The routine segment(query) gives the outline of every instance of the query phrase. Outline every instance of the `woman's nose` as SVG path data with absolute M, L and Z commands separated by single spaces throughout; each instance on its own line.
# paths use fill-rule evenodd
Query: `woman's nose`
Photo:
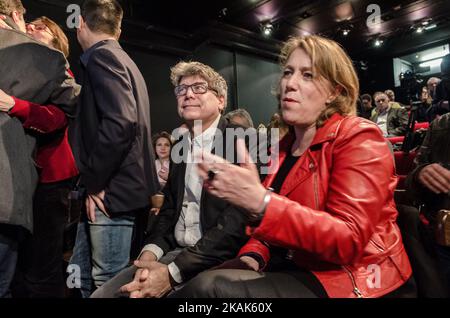
M 32 24 L 27 24 L 26 27 L 27 32 L 33 32 L 34 30 L 34 25 Z

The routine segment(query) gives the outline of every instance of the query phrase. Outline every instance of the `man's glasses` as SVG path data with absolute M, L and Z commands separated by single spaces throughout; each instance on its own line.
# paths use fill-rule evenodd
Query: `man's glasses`
M 213 92 L 217 92 L 213 89 L 209 88 L 207 83 L 193 83 L 195 84 L 187 85 L 183 84 L 175 87 L 174 92 L 176 96 L 183 96 L 187 94 L 189 88 L 191 88 L 192 92 L 195 94 L 205 94 L 208 90 L 212 90 Z
M 376 103 L 382 103 L 386 101 L 387 100 L 383 98 L 379 98 L 381 99 L 376 100 Z

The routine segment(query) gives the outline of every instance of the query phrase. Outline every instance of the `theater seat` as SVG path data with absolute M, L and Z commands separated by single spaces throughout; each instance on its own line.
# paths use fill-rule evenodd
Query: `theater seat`
M 393 145 L 394 145 L 398 143 L 403 143 L 405 137 L 403 136 L 394 136 L 396 137 L 391 137 L 385 138 Z
M 408 174 L 415 168 L 414 159 L 416 155 L 415 151 L 406 152 L 400 151 L 394 151 L 394 157 L 395 161 L 396 173 L 398 175 L 399 179 L 397 186 L 397 189 L 405 189 L 405 181 Z
M 414 130 L 415 131 L 419 129 L 428 129 L 429 127 L 429 123 L 427 122 L 421 122 L 419 123 L 415 123 Z

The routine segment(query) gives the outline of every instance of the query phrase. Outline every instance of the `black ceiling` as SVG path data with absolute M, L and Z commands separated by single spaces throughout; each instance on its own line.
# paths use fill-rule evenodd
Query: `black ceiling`
M 320 34 L 334 39 L 341 43 L 354 58 L 383 55 L 393 56 L 408 53 L 413 50 L 425 48 L 431 45 L 450 41 L 450 0 L 380 0 L 381 20 L 376 24 L 368 28 L 367 21 L 372 12 L 367 12 L 368 6 L 376 1 L 370 0 L 327 1 L 283 0 L 149 0 L 122 0 L 121 2 L 125 10 L 125 20 L 123 26 L 124 41 L 151 49 L 168 51 L 181 55 L 191 52 L 199 45 L 205 42 L 251 50 L 255 53 L 275 58 L 279 48 L 279 44 L 291 35 L 306 34 Z M 70 3 L 81 3 L 75 0 L 34 0 L 33 3 L 63 7 Z M 434 29 L 418 34 L 413 27 L 428 19 L 430 24 L 437 24 Z M 271 22 L 274 28 L 273 34 L 269 37 L 262 36 L 261 23 Z M 379 38 L 385 40 L 382 48 L 373 48 L 372 40 Z M 342 29 L 349 29 L 350 33 L 346 37 L 342 35 Z

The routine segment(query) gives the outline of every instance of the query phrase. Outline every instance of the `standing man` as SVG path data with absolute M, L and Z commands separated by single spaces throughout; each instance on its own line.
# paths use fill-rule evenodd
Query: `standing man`
M 38 104 L 52 104 L 58 107 L 54 109 L 54 113 L 60 112 L 63 117 L 64 113 L 69 117 L 73 116 L 79 92 L 79 87 L 66 71 L 67 62 L 61 52 L 51 49 L 27 36 L 24 18 L 25 9 L 20 0 L 0 0 L 0 14 L 10 29 L 0 29 L 0 88 L 2 92 L 0 100 L 0 178 L 1 182 L 0 201 L 0 298 L 10 296 L 10 284 L 15 272 L 18 254 L 18 245 L 22 238 L 33 231 L 33 212 L 32 207 L 33 195 L 37 182 L 37 172 L 32 157 L 36 140 L 33 135 L 40 130 L 34 125 L 30 125 L 25 131 L 20 121 L 15 118 L 10 117 L 9 113 L 16 105 L 16 100 L 12 99 L 9 95 Z M 48 119 L 52 117 L 51 112 L 42 111 L 40 107 L 33 108 L 42 115 L 41 119 Z
M 138 68 L 118 43 L 123 12 L 116 0 L 87 0 L 82 3 L 80 22 L 77 32 L 77 38 L 84 52 L 80 59 L 83 70 L 82 89 L 75 131 L 74 150 L 80 172 L 79 185 L 86 190 L 86 204 L 87 220 L 79 225 L 77 238 L 71 263 L 81 266 L 83 296 L 89 296 L 91 285 L 90 278 L 97 288 L 128 265 L 134 222 L 139 213 L 148 213 L 149 197 L 158 191 L 158 187 L 151 140 L 149 99 L 145 81 Z M 85 262 L 90 259 L 93 265 Z

